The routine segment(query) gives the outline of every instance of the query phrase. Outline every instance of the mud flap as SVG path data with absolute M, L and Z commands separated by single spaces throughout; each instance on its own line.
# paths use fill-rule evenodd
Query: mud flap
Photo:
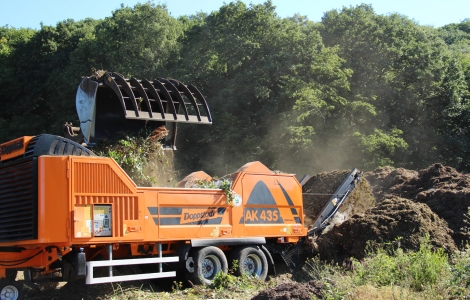
M 78 252 L 76 263 L 76 274 L 77 278 L 85 278 L 86 274 L 86 257 L 85 253 L 81 252 L 79 254 Z
M 297 269 L 302 266 L 302 265 L 305 260 L 305 254 L 303 250 L 304 246 L 304 239 L 300 239 L 297 243 L 288 247 L 288 248 L 281 252 L 281 256 L 284 261 L 291 271 Z
M 82 279 L 86 277 L 86 256 L 84 252 L 74 252 L 70 253 L 67 258 L 62 260 L 62 279 L 65 281 L 71 281 L 79 279 Z M 70 263 L 67 259 L 71 259 Z
M 271 254 L 267 248 L 263 245 L 260 245 L 261 250 L 263 251 L 267 259 L 269 267 L 268 270 L 268 275 L 276 276 L 277 275 L 275 267 L 274 261 Z
M 300 238 L 296 244 L 286 244 L 268 243 L 263 247 L 270 253 L 280 256 L 286 265 L 291 271 L 299 269 L 302 265 L 305 260 L 305 251 L 304 253 L 305 238 Z

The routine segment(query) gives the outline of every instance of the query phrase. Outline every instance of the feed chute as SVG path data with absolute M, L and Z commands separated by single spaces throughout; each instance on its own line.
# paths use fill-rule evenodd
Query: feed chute
M 160 78 L 152 80 L 132 78 L 128 79 L 119 73 L 109 72 L 97 73 L 93 76 L 85 77 L 79 85 L 76 96 L 76 107 L 80 122 L 80 128 L 74 127 L 69 123 L 64 124 L 64 136 L 77 142 L 89 144 L 102 139 L 112 139 L 117 132 L 137 132 L 145 127 L 151 131 L 157 129 L 159 137 L 165 137 L 164 146 L 175 149 L 176 123 L 212 124 L 212 118 L 206 100 L 198 89 L 192 85 L 186 85 L 174 79 L 164 79 Z

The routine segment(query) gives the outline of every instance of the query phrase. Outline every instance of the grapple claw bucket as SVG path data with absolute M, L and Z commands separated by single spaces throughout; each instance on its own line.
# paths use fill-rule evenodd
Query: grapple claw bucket
M 176 135 L 176 123 L 212 124 L 212 119 L 209 108 L 205 99 L 197 88 L 191 85 L 186 85 L 176 80 L 159 79 L 149 80 L 145 79 L 139 80 L 134 78 L 126 79 L 121 74 L 108 72 L 100 76 L 96 75 L 84 78 L 78 88 L 76 98 L 76 107 L 80 122 L 80 127 L 84 142 L 88 144 L 96 140 L 113 138 L 117 132 L 124 131 L 137 132 L 145 127 L 151 131 L 159 127 L 169 131 L 164 144 L 173 149 Z M 64 133 L 74 140 L 80 139 L 81 135 L 70 135 L 71 129 L 71 124 L 65 124 Z

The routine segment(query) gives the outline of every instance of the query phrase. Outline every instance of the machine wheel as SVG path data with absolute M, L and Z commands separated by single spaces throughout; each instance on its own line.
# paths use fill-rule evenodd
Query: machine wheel
M 23 286 L 18 283 L 14 281 L 8 280 L 0 280 L 0 300 L 22 300 L 23 298 Z
M 261 280 L 265 280 L 267 276 L 268 270 L 268 264 L 267 259 L 265 255 L 261 249 L 258 246 L 252 245 L 250 246 L 245 246 L 239 247 L 233 250 L 230 260 L 232 263 L 235 259 L 238 261 L 237 265 L 235 269 L 235 275 L 240 276 L 244 274 L 257 277 Z
M 216 247 L 212 246 L 202 248 L 193 250 L 190 256 L 193 260 L 192 264 L 194 269 L 192 273 L 188 271 L 186 272 L 188 280 L 189 280 L 194 284 L 202 284 L 211 285 L 216 275 L 220 272 L 228 273 L 228 264 L 227 260 L 223 251 Z

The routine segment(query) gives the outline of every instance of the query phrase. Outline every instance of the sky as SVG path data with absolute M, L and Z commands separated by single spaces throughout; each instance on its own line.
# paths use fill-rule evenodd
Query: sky
M 290 17 L 297 13 L 305 15 L 312 21 L 320 21 L 325 12 L 334 9 L 340 9 L 344 6 L 354 6 L 364 3 L 372 5 L 376 13 L 385 15 L 391 13 L 398 13 L 406 16 L 422 25 L 428 25 L 439 27 L 451 23 L 457 23 L 466 18 L 470 18 L 470 0 L 364 0 L 360 1 L 350 0 L 272 0 L 273 4 L 277 7 L 276 12 L 280 17 Z M 45 25 L 54 26 L 59 22 L 69 19 L 79 21 L 86 18 L 101 19 L 111 16 L 112 12 L 122 5 L 132 7 L 138 3 L 144 3 L 148 0 L 82 0 L 78 1 L 64 0 L 23 0 L 18 2 L 10 0 L 0 0 L 0 26 L 8 26 L 18 28 L 26 28 L 39 29 L 41 22 Z M 156 0 L 152 2 L 166 5 L 171 15 L 175 17 L 194 14 L 198 12 L 210 12 L 218 10 L 223 4 L 231 2 L 227 0 Z M 263 3 L 267 0 L 246 0 L 242 2 L 257 4 Z

